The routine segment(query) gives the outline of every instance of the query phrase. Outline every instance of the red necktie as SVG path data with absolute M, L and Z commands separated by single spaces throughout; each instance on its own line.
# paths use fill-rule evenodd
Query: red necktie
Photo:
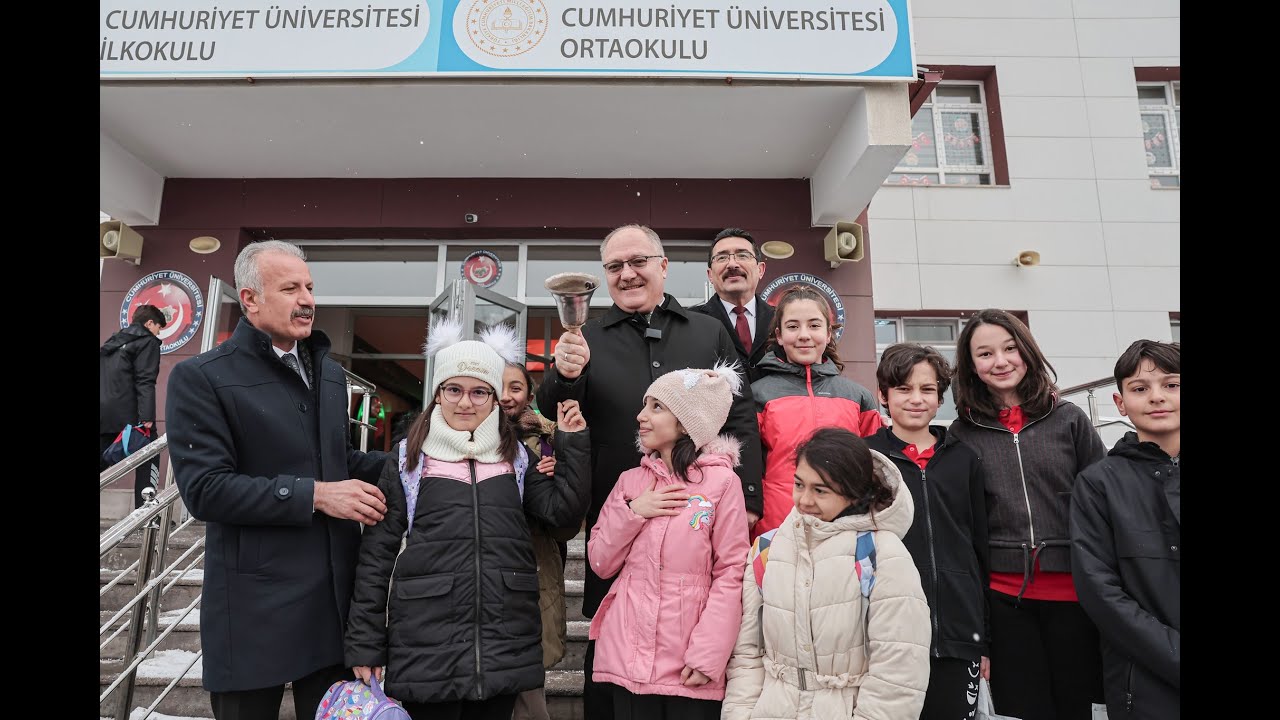
M 738 336 L 743 346 L 747 353 L 751 353 L 751 337 L 746 317 L 746 308 L 743 306 L 736 306 L 732 309 L 736 316 L 735 327 Z

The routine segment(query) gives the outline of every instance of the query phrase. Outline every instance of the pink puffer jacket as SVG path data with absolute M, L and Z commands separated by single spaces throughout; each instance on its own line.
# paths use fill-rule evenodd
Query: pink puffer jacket
M 689 503 L 679 515 L 644 519 L 625 505 L 655 483 L 658 489 L 680 481 L 657 456 L 646 456 L 639 467 L 623 473 L 604 504 L 587 546 L 587 561 L 600 577 L 618 576 L 591 622 L 589 638 L 596 640 L 593 681 L 614 683 L 636 694 L 674 695 L 698 699 L 723 700 L 725 689 L 725 672 L 741 622 L 741 591 L 749 545 L 746 513 L 740 480 L 733 470 L 738 458 L 739 441 L 723 435 L 705 447 L 689 472 Z M 712 679 L 700 687 L 684 687 L 679 676 L 686 664 Z

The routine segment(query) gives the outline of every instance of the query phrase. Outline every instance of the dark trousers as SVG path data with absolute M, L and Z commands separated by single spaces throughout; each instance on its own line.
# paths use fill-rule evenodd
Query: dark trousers
M 980 661 L 947 657 L 931 657 L 929 683 L 920 720 L 952 720 L 973 719 L 976 714 L 976 703 L 979 685 Z
M 1023 720 L 1091 720 L 1093 703 L 1104 703 L 1099 632 L 1077 602 L 1021 599 L 998 592 L 991 592 L 990 620 L 991 630 L 991 692 L 995 713 L 1015 716 Z
M 134 499 L 134 510 L 143 505 L 142 490 L 147 487 L 158 489 L 159 479 L 159 456 L 135 469 Z M 119 433 L 114 434 L 100 434 L 100 449 L 99 453 L 100 467 L 100 472 L 105 470 L 109 467 L 102 458 L 102 453 L 112 444 Z
M 424 703 L 402 702 L 403 706 L 414 720 L 511 720 L 513 710 L 517 696 L 513 694 L 496 696 L 490 699 L 477 701 L 465 700 L 435 703 Z M 299 720 L 304 719 L 299 715 Z
M 608 683 L 600 683 L 612 691 L 616 720 L 720 720 L 722 705 L 722 701 L 696 699 L 684 697 L 663 695 L 635 694 L 619 686 Z M 592 715 L 584 714 L 584 717 L 594 719 Z
M 618 687 L 610 683 L 598 683 L 592 680 L 594 657 L 594 652 L 596 644 L 594 640 L 588 640 L 584 659 L 583 717 L 590 720 L 614 720 L 614 704 L 613 689 Z
M 210 692 L 210 698 L 214 717 L 218 720 L 278 720 L 284 689 L 284 685 L 251 690 L 227 692 Z M 295 717 L 301 719 L 312 718 L 324 694 L 335 682 L 351 680 L 355 677 L 349 669 L 341 666 L 333 666 L 319 670 L 292 682 Z

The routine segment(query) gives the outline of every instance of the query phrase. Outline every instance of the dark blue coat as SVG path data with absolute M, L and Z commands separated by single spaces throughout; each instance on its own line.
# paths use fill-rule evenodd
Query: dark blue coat
M 313 511 L 314 482 L 357 478 L 375 484 L 387 453 L 362 453 L 351 449 L 345 376 L 339 364 L 327 358 L 330 342 L 317 330 L 298 349 L 309 349 L 313 381 L 311 388 L 273 352 L 269 337 L 242 318 L 232 337 L 216 348 L 178 364 L 169 377 L 166 419 L 171 457 L 181 496 L 194 517 L 206 523 L 206 551 L 201 620 L 204 688 L 214 693 L 283 685 L 321 668 L 343 663 L 343 639 L 361 535 L 359 524 Z

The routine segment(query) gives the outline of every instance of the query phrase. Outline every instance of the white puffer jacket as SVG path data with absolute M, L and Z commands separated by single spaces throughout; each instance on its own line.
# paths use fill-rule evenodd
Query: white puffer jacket
M 896 487 L 892 505 L 874 515 L 851 515 L 828 522 L 791 510 L 769 546 L 762 594 L 756 583 L 752 562 L 747 565 L 743 589 L 743 617 L 740 632 L 728 669 L 722 720 L 844 720 L 851 717 L 867 720 L 916 720 L 922 709 L 929 678 L 930 615 L 916 566 L 901 540 L 911 525 L 914 511 L 911 495 L 893 464 L 879 453 L 872 451 L 875 472 Z M 855 568 L 855 544 L 858 531 L 875 530 L 876 571 L 867 609 Z M 764 648 L 760 647 L 762 617 Z

